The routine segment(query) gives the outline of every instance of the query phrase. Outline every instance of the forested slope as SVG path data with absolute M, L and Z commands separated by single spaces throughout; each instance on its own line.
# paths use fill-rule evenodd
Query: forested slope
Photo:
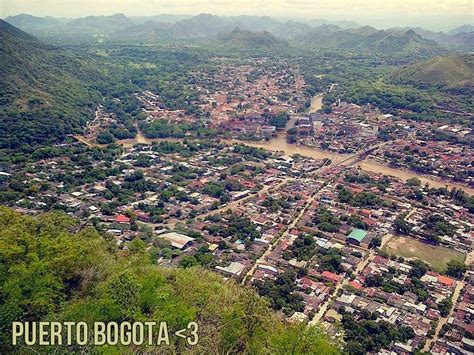
M 163 353 L 192 353 L 221 354 L 245 353 L 254 354 L 335 354 L 339 352 L 318 328 L 287 324 L 271 312 L 267 302 L 250 289 L 242 287 L 230 280 L 224 282 L 221 276 L 199 268 L 183 269 L 163 269 L 153 264 L 150 253 L 138 244 L 130 249 L 129 255 L 120 255 L 115 252 L 115 244 L 100 236 L 94 228 L 85 228 L 78 232 L 69 232 L 77 228 L 76 222 L 65 214 L 52 212 L 34 217 L 20 215 L 4 207 L 0 207 L 0 339 L 2 354 L 15 351 L 11 346 L 11 322 L 48 320 L 61 321 L 83 321 L 91 323 L 95 321 L 167 321 L 169 330 L 173 332 L 186 326 L 189 321 L 197 321 L 200 327 L 198 345 L 191 346 L 175 337 L 170 337 L 170 346 L 148 346 L 141 348 L 110 346 L 99 348 L 65 346 L 53 349 L 58 353 L 87 351 L 94 352 L 120 353 L 142 350 Z M 48 352 L 48 347 L 42 346 L 40 352 Z M 23 345 L 22 349 L 37 350 Z
M 101 82 L 101 74 L 95 69 L 83 58 L 79 59 L 65 50 L 39 42 L 38 40 L 0 19 L 0 64 L 2 68 L 0 72 L 0 148 L 11 148 L 16 149 L 22 146 L 57 142 L 64 138 L 67 134 L 78 131 L 88 118 L 92 116 L 91 112 L 100 97 L 94 83 Z

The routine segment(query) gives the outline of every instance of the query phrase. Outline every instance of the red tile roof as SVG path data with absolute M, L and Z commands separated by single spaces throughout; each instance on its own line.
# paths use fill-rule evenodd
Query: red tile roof
M 353 287 L 357 289 L 362 289 L 362 285 L 357 281 L 352 281 L 351 280 L 350 285 Z
M 332 281 L 337 282 L 340 280 L 340 276 L 337 275 L 333 273 L 328 271 L 324 271 L 322 274 L 323 277 L 327 279 Z
M 128 217 L 124 215 L 120 214 L 115 216 L 115 222 L 122 223 L 130 223 L 131 219 Z
M 437 280 L 438 282 L 448 286 L 450 286 L 454 285 L 454 279 L 441 275 L 438 275 Z

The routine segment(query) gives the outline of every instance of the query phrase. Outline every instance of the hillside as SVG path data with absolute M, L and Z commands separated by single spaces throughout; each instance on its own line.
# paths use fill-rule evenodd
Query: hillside
M 439 56 L 428 60 L 420 61 L 395 71 L 391 76 L 393 81 L 401 83 L 407 83 L 416 86 L 432 86 L 453 91 L 467 91 L 472 92 L 474 89 L 474 55 L 468 55 L 464 56 Z
M 344 30 L 337 26 L 333 25 L 322 25 L 311 32 L 300 37 L 298 41 L 298 45 L 316 49 L 346 50 L 358 52 L 366 52 L 384 54 L 405 54 L 430 55 L 444 51 L 435 41 L 425 39 L 412 30 L 380 30 L 367 26 L 354 29 Z
M 209 42 L 214 46 L 221 49 L 226 49 L 230 51 L 260 53 L 284 50 L 289 48 L 288 43 L 276 37 L 268 32 L 254 32 L 236 28 L 231 31 L 219 34 L 216 39 Z
M 242 287 L 231 280 L 224 282 L 221 276 L 201 268 L 181 269 L 158 268 L 152 260 L 152 252 L 145 251 L 145 244 L 140 240 L 133 244 L 128 255 L 116 254 L 114 241 L 104 238 L 92 227 L 71 234 L 70 229 L 77 229 L 77 223 L 63 213 L 53 212 L 34 217 L 24 216 L 0 206 L 0 258 L 2 262 L 0 297 L 0 348 L 3 353 L 14 353 L 11 344 L 11 322 L 33 320 L 84 321 L 90 324 L 94 321 L 166 321 L 171 334 L 187 325 L 191 320 L 199 324 L 199 343 L 192 346 L 176 336 L 170 336 L 170 345 L 107 346 L 100 349 L 89 346 L 54 346 L 54 353 L 104 353 L 113 354 L 134 353 L 144 351 L 153 353 L 262 354 L 338 354 L 337 350 L 319 328 L 285 323 L 270 310 L 268 302 L 250 289 Z M 23 351 L 47 353 L 52 352 L 52 348 L 45 346 L 35 348 L 22 344 Z
M 456 35 L 461 33 L 465 33 L 474 32 L 474 25 L 470 24 L 466 24 L 461 26 L 460 26 L 449 31 L 448 34 L 451 35 Z
M 474 31 L 469 31 L 470 27 L 466 25 L 461 27 L 460 29 L 464 29 L 467 31 L 456 31 L 456 29 L 447 33 L 443 32 L 436 32 L 424 29 L 420 27 L 393 28 L 392 30 L 401 31 L 405 31 L 412 30 L 419 35 L 425 39 L 432 40 L 441 45 L 450 48 L 462 49 L 471 50 L 474 48 Z
M 18 29 L 4 21 L 0 19 L 0 61 L 2 69 L 0 73 L 0 80 L 3 84 L 0 89 L 1 104 L 0 111 L 0 148 L 15 148 L 31 144 L 59 142 L 68 134 L 77 131 L 90 116 L 98 95 L 87 83 L 100 78 L 99 73 L 89 67 L 87 61 L 80 59 L 58 48 L 41 43 L 35 38 Z

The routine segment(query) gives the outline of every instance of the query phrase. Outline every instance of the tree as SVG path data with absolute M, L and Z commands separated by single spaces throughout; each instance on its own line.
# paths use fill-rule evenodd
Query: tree
M 418 187 L 421 186 L 421 180 L 415 177 L 413 178 L 411 178 L 406 180 L 406 184 L 410 186 L 414 186 Z
M 108 131 L 104 131 L 100 133 L 99 133 L 97 137 L 97 142 L 100 144 L 110 144 L 114 142 L 115 141 L 115 137 Z
M 420 278 L 428 271 L 428 267 L 427 266 L 423 261 L 419 260 L 414 260 L 409 263 L 412 265 L 412 269 L 410 271 L 410 276 L 413 277 Z
M 128 242 L 128 248 L 131 253 L 135 253 L 136 254 L 141 253 L 145 250 L 146 246 L 146 243 L 142 240 L 138 238 L 134 238 L 129 244 Z
M 187 268 L 192 267 L 198 265 L 198 262 L 194 256 L 185 255 L 187 256 L 183 256 L 180 261 L 180 266 L 184 268 Z
M 380 247 L 382 243 L 380 238 L 376 237 L 375 237 L 370 241 L 369 246 L 369 248 L 376 248 Z
M 411 226 L 405 221 L 403 217 L 397 217 L 395 221 L 394 222 L 394 228 L 397 233 L 406 234 L 410 234 L 411 232 Z
M 467 267 L 463 262 L 456 260 L 452 260 L 448 262 L 447 267 L 446 274 L 452 277 L 460 279 L 463 276 L 467 269 Z
M 451 298 L 445 298 L 445 299 L 441 301 L 438 305 L 438 308 L 442 317 L 446 317 L 449 313 L 452 307 L 452 302 Z

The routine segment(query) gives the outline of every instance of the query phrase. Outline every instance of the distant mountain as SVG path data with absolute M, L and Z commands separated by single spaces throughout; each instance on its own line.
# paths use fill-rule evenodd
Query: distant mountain
M 460 46 L 465 47 L 470 50 L 474 50 L 474 31 L 470 31 L 472 32 L 461 32 L 456 34 L 452 36 L 453 38 L 453 44 Z
M 68 31 L 84 31 L 88 32 L 101 34 L 110 33 L 118 30 L 132 25 L 133 21 L 131 20 L 123 14 L 115 14 L 110 16 L 91 16 L 75 19 L 67 23 L 66 27 Z
M 416 86 L 433 87 L 433 86 L 450 91 L 459 92 L 474 92 L 474 55 L 466 55 L 462 56 L 439 56 L 428 60 L 420 61 L 397 70 L 391 75 L 391 79 L 396 82 L 410 84 Z
M 287 22 L 276 25 L 266 30 L 277 37 L 281 39 L 288 40 L 295 40 L 300 37 L 309 32 L 312 31 L 312 27 L 310 25 L 298 22 L 292 21 L 287 21 Z
M 440 53 L 439 45 L 469 48 L 473 41 L 472 32 L 463 32 L 469 30 L 469 24 L 453 31 L 457 34 L 436 33 L 418 28 L 391 29 L 383 31 L 367 26 L 360 27 L 357 23 L 350 21 L 338 21 L 331 23 L 327 20 L 319 19 L 295 21 L 289 20 L 279 20 L 266 16 L 218 16 L 204 13 L 196 16 L 163 15 L 139 17 L 127 17 L 121 13 L 110 16 L 92 16 L 76 19 L 62 19 L 42 18 L 26 15 L 20 15 L 7 18 L 7 21 L 47 42 L 62 44 L 99 43 L 118 43 L 149 44 L 182 40 L 193 40 L 208 39 L 237 28 L 248 31 L 259 32 L 267 32 L 283 40 L 298 44 L 305 48 L 328 49 L 337 49 L 353 51 L 364 51 L 378 53 L 396 53 L 434 55 Z
M 20 15 L 10 16 L 5 19 L 5 21 L 16 27 L 28 32 L 33 31 L 43 30 L 52 28 L 57 27 L 70 21 L 69 19 L 48 17 L 38 17 L 26 14 L 18 14 Z
M 1 100 L 0 111 L 0 148 L 16 148 L 30 144 L 40 144 L 61 141 L 67 134 L 78 130 L 90 116 L 92 107 L 98 98 L 98 93 L 86 84 L 94 80 L 100 79 L 100 74 L 89 68 L 86 61 L 73 57 L 63 50 L 40 42 L 35 38 L 0 19 L 0 62 L 2 69 L 0 73 L 0 96 Z
M 255 32 L 236 28 L 231 31 L 219 34 L 216 39 L 212 40 L 212 44 L 217 47 L 234 51 L 253 52 L 255 53 L 260 52 L 265 52 L 270 53 L 274 51 L 284 50 L 290 48 L 287 42 L 279 39 L 275 36 L 266 31 L 262 32 Z
M 340 49 L 354 51 L 389 54 L 393 53 L 406 54 L 434 54 L 442 52 L 442 48 L 434 41 L 425 39 L 412 30 L 378 30 L 370 26 L 366 26 L 354 29 L 344 30 L 337 26 L 333 25 L 323 25 L 306 34 L 299 38 L 298 43 L 305 46 L 320 49 Z
M 245 16 L 224 17 L 207 14 L 201 14 L 191 18 L 178 21 L 174 23 L 166 23 L 149 20 L 147 22 L 134 25 L 115 32 L 110 35 L 109 41 L 118 42 L 153 43 L 175 39 L 202 39 L 215 37 L 223 33 L 228 33 L 237 28 L 248 31 L 259 32 L 267 32 L 285 40 L 292 39 L 301 35 L 313 29 L 308 25 L 290 21 L 283 23 L 275 20 L 269 17 Z
M 15 26 L 34 35 L 41 39 L 51 43 L 64 43 L 68 44 L 105 42 L 122 43 L 153 43 L 178 39 L 194 39 L 214 37 L 223 32 L 229 32 L 235 28 L 257 32 L 262 32 L 266 31 L 284 40 L 294 40 L 312 31 L 314 25 L 329 24 L 327 20 L 310 20 L 305 23 L 291 20 L 280 21 L 267 16 L 218 16 L 204 13 L 196 16 L 165 15 L 134 17 L 127 17 L 121 13 L 110 16 L 91 16 L 75 19 L 63 19 L 43 18 L 27 15 L 10 16 L 5 20 Z M 339 21 L 341 28 L 348 28 L 359 27 L 356 23 L 349 21 Z
M 338 26 L 343 29 L 347 29 L 358 28 L 362 26 L 358 23 L 354 21 L 346 20 L 340 20 L 342 21 L 338 21 L 330 22 Z
M 25 31 L 46 42 L 58 44 L 71 44 L 101 42 L 112 32 L 134 25 L 134 21 L 122 14 L 117 14 L 109 16 L 89 16 L 75 19 L 67 18 L 58 19 L 49 17 L 42 18 L 23 14 L 21 15 L 7 17 L 5 21 Z
M 342 29 L 347 29 L 358 28 L 362 26 L 356 22 L 348 20 L 332 21 L 327 20 L 323 19 L 310 19 L 308 20 L 300 20 L 298 21 L 309 25 L 313 27 L 318 27 L 324 25 L 335 25 Z
M 156 22 L 169 23 L 175 23 L 182 20 L 191 18 L 193 16 L 189 15 L 185 15 L 165 14 L 159 14 L 161 15 L 149 16 L 138 16 L 129 18 L 136 24 L 143 23 L 144 23 L 148 21 Z
M 451 35 L 456 35 L 464 32 L 465 33 L 474 32 L 474 25 L 468 24 L 466 24 L 451 30 L 446 34 Z
M 474 32 L 459 32 L 453 33 L 435 32 L 418 27 L 408 27 L 404 28 L 392 28 L 392 30 L 405 31 L 412 30 L 421 36 L 426 39 L 432 40 L 443 46 L 470 50 L 474 49 Z M 468 25 L 464 25 L 465 29 L 468 30 Z
M 226 18 L 208 14 L 201 14 L 188 19 L 180 21 L 175 24 L 175 32 L 179 33 L 181 37 L 202 37 L 215 36 L 220 32 L 230 30 L 240 25 L 240 22 L 234 18 Z

